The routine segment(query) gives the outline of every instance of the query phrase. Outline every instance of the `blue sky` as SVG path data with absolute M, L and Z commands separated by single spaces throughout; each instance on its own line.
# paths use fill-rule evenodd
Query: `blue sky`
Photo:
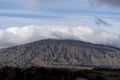
M 6 32 L 10 32 L 12 28 L 12 31 L 17 29 L 13 27 L 16 27 L 20 29 L 20 30 L 27 26 L 27 29 L 31 25 L 38 26 L 42 26 L 42 28 L 45 26 L 50 26 L 48 27 L 52 29 L 52 26 L 60 27 L 67 26 L 68 28 L 72 28 L 72 30 L 74 30 L 73 28 L 81 26 L 87 27 L 98 33 L 105 32 L 109 34 L 109 33 L 119 37 L 120 35 L 120 26 L 119 28 L 120 22 L 120 1 L 118 0 L 114 0 L 114 3 L 113 0 L 0 0 L 0 41 L 2 41 L 3 37 L 6 33 Z M 8 38 L 10 37 L 5 37 L 5 39 Z M 105 38 L 106 40 L 110 38 Z M 11 41 L 8 41 L 9 45 L 10 44 L 9 42 Z M 87 35 L 85 35 L 84 40 L 86 36 Z M 12 34 L 15 33 L 14 31 Z M 110 34 L 109 36 L 111 36 Z M 10 28 L 10 31 L 9 30 Z M 81 29 L 80 30 L 81 32 Z
M 1 17 L 0 24 L 1 25 L 0 27 L 3 28 L 14 26 L 25 25 L 30 25 L 34 24 L 38 25 L 51 24 L 56 25 L 56 23 L 60 25 L 60 24 L 69 25 L 70 22 L 72 26 L 73 25 L 80 25 L 75 22 L 79 21 L 82 21 L 82 19 L 76 19 L 82 16 L 88 16 L 96 18 L 108 19 L 115 19 L 119 21 L 120 21 L 120 12 L 119 7 L 115 7 L 107 5 L 101 4 L 98 3 L 93 0 L 19 0 L 21 1 L 15 0 L 0 0 L 0 19 Z M 31 23 L 31 18 L 33 22 L 35 21 L 35 22 L 36 23 Z M 21 19 L 25 20 L 25 22 L 22 22 Z M 38 23 L 36 22 L 37 19 Z M 73 24 L 71 23 L 72 20 Z M 43 23 L 41 22 L 42 20 L 43 22 Z M 10 20 L 12 19 L 13 21 Z M 64 24 L 63 22 L 64 19 Z M 74 23 L 73 21 L 74 19 Z M 71 18 L 71 21 L 70 20 Z

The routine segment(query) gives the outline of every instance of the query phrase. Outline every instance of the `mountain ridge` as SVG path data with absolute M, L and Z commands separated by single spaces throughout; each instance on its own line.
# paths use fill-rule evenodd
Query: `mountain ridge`
M 55 41 L 53 40 L 62 41 L 74 41 L 84 43 L 90 44 L 98 46 L 109 47 L 120 50 L 120 48 L 110 45 L 103 44 L 93 43 L 85 41 L 72 39 L 55 39 L 50 38 L 46 39 L 38 40 L 26 43 L 18 45 L 10 46 L 11 47 L 0 48 L 0 50 L 5 49 L 12 48 L 20 46 L 23 46 L 28 44 L 35 43 L 41 41 Z

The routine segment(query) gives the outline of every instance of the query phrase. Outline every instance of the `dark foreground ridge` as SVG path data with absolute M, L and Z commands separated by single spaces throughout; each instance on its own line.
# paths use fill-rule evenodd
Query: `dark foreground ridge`
M 46 40 L 42 40 L 30 43 L 23 45 L 13 47 L 2 49 L 0 49 L 0 67 L 5 66 L 22 67 L 28 67 L 32 66 L 43 67 L 82 67 L 99 67 L 116 68 L 120 68 L 120 50 L 117 48 L 112 47 L 108 46 L 101 45 L 84 42 L 80 41 L 72 40 L 60 40 L 52 39 L 48 39 Z
M 113 69 L 109 70 L 111 69 L 95 69 L 91 70 L 79 69 L 73 69 L 57 68 L 53 68 L 37 67 L 22 68 L 10 67 L 6 67 L 8 66 L 1 68 L 0 69 L 0 80 L 120 80 L 120 69 L 116 69 L 112 70 Z

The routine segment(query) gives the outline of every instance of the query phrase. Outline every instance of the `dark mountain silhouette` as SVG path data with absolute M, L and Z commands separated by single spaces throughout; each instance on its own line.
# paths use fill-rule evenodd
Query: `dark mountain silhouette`
M 41 67 L 39 66 L 45 67 L 54 66 L 64 67 L 62 66 L 71 67 L 75 66 L 77 67 L 81 66 L 100 67 L 111 67 L 120 68 L 120 50 L 117 48 L 112 47 L 103 45 L 94 44 L 80 41 L 72 40 L 61 40 L 49 39 L 45 39 L 47 40 L 42 40 L 30 43 L 23 45 L 12 47 L 8 48 L 0 49 L 0 66 L 8 66 L 23 67 L 36 66 Z

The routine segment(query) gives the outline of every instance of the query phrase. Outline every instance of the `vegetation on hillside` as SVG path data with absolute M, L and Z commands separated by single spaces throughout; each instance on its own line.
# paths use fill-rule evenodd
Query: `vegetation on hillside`
M 5 66 L 7 67 L 0 68 L 0 80 L 108 80 L 108 78 L 114 78 L 116 80 L 120 80 L 120 69 L 116 70 L 100 69 L 87 70 L 83 69 L 73 69 L 57 68 L 53 68 L 37 67 L 21 68 L 13 67 L 9 67 Z

